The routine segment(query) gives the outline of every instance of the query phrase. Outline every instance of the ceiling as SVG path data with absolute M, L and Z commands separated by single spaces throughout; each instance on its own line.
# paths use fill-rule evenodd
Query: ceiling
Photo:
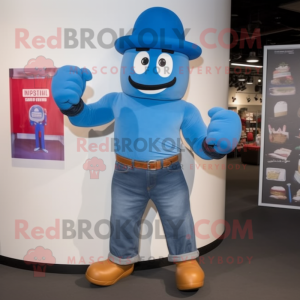
M 236 46 L 231 49 L 230 56 L 231 62 L 245 63 L 250 51 L 255 51 L 260 60 L 259 64 L 262 65 L 263 61 L 263 46 L 270 45 L 300 44 L 300 1 L 267 0 L 232 0 L 232 5 L 231 28 L 236 31 L 240 39 L 242 29 L 247 29 L 250 38 L 257 27 L 260 29 L 261 39 L 261 47 L 258 47 L 258 43 L 255 43 L 251 49 L 246 42 L 243 50 L 239 41 Z

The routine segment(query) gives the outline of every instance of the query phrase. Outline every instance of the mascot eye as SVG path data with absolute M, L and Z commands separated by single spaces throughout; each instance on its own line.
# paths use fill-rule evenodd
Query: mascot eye
M 137 54 L 134 60 L 134 70 L 136 74 L 141 74 L 145 73 L 149 65 L 150 61 L 150 57 L 148 53 L 149 52 L 143 51 Z
M 149 63 L 149 59 L 146 57 L 144 57 L 144 59 L 143 57 L 141 61 L 142 65 L 148 65 Z
M 163 58 L 161 58 L 158 63 L 160 67 L 164 67 L 166 64 L 166 60 Z
M 171 56 L 167 53 L 162 53 L 158 58 L 156 67 L 158 74 L 162 77 L 169 77 L 171 74 L 173 70 L 173 60 Z

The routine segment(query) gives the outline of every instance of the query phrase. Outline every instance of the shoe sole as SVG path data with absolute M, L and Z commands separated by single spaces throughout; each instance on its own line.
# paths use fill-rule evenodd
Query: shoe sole
M 94 279 L 90 277 L 86 274 L 85 276 L 88 281 L 96 285 L 105 286 L 109 286 L 114 284 L 119 280 L 130 275 L 133 271 L 133 267 L 132 269 L 130 269 L 125 272 L 120 276 L 114 280 L 112 281 L 99 281 Z
M 190 284 L 186 285 L 178 285 L 177 288 L 182 291 L 195 290 L 200 288 L 203 287 L 204 283 L 204 280 L 203 282 Z

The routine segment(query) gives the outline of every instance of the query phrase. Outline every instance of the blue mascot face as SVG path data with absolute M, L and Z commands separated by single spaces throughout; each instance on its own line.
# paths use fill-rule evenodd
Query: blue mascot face
M 117 39 L 115 43 L 115 47 L 118 52 L 124 55 L 122 62 L 121 75 L 121 84 L 124 93 L 133 97 L 144 98 L 156 100 L 177 100 L 182 99 L 188 87 L 189 75 L 189 61 L 199 57 L 202 51 L 200 47 L 192 43 L 185 40 L 185 35 L 183 26 L 178 16 L 170 10 L 162 7 L 155 7 L 145 10 L 136 20 L 132 34 L 128 36 L 123 36 Z
M 123 57 L 121 71 L 121 83 L 123 92 L 130 96 L 158 100 L 177 100 L 182 99 L 187 89 L 189 80 L 189 58 L 184 54 L 170 50 L 158 49 L 137 48 L 135 49 L 130 49 L 125 52 Z
M 34 105 L 30 107 L 29 112 L 29 119 L 34 122 L 40 122 L 44 121 L 45 117 L 45 113 L 43 108 L 39 105 Z

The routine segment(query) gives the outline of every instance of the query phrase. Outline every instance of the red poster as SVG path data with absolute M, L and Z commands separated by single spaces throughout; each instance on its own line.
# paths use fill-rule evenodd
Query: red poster
M 51 86 L 52 78 L 55 73 L 56 69 L 51 68 L 41 69 L 10 69 L 10 93 L 11 115 L 12 156 L 13 158 L 43 160 L 53 160 L 64 161 L 64 135 L 63 116 L 54 102 L 51 92 Z

